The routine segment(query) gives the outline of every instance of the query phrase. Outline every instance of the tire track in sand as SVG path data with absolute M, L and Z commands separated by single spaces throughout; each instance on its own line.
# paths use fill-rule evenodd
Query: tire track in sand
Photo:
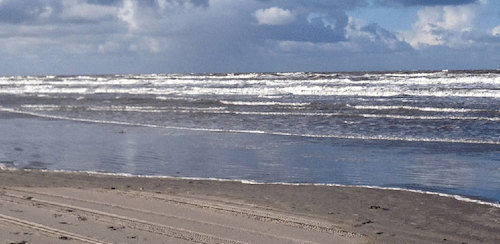
M 36 202 L 38 206 L 50 206 L 63 209 L 70 209 L 75 212 L 77 211 L 91 215 L 102 221 L 112 223 L 117 222 L 128 225 L 128 227 L 140 230 L 175 238 L 197 243 L 220 243 L 243 244 L 244 242 L 237 241 L 212 235 L 193 231 L 181 228 L 161 224 L 153 223 L 148 221 L 101 211 L 67 204 L 33 198 L 27 200 L 24 196 L 11 194 L 7 193 L 3 193 L 2 196 L 10 197 L 17 200 L 16 202 L 23 204 L 24 203 Z M 96 243 L 102 243 L 101 241 Z
M 52 193 L 48 194 L 49 193 L 31 191 L 24 189 L 23 190 L 19 189 L 6 188 L 7 190 L 12 191 L 35 195 L 45 196 L 51 198 L 58 198 L 78 202 L 82 202 L 104 206 L 112 208 L 126 210 L 140 213 L 149 214 L 171 218 L 208 225 L 215 226 L 231 230 L 249 233 L 262 236 L 267 236 L 278 240 L 296 243 L 317 243 L 315 242 L 283 236 L 280 236 L 255 230 L 253 230 L 220 224 L 214 222 L 210 222 L 168 214 L 129 207 L 115 204 L 72 197 Z M 52 205 L 57 205 L 61 207 L 72 208 L 77 210 L 81 210 L 80 207 L 69 205 L 65 205 L 40 199 L 30 198 L 30 201 L 35 201 L 41 203 Z M 185 204 L 202 208 L 207 208 L 206 204 L 204 205 L 195 204 L 191 202 L 189 204 L 183 200 Z M 267 216 L 259 215 L 254 218 L 260 220 L 269 218 Z M 227 207 L 223 209 L 232 213 L 237 212 Z M 114 191 L 112 192 L 119 193 L 126 195 L 132 195 L 125 192 Z M 25 196 L 19 196 L 9 195 L 23 200 Z M 216 210 L 223 210 L 220 206 L 210 208 Z M 88 208 L 83 208 L 86 212 L 90 212 Z M 158 224 L 147 221 L 148 223 L 156 225 Z M 125 218 L 130 218 L 120 215 L 116 215 Z M 173 202 L 179 204 L 179 200 Z M 238 241 L 228 240 L 232 242 L 233 241 L 239 243 Z M 100 212 L 96 214 L 101 214 L 105 212 Z M 162 201 L 166 199 L 158 199 Z M 317 227 L 313 229 L 320 229 Z M 91 211 L 95 212 L 97 211 L 93 210 Z M 282 223 L 287 221 L 281 221 Z M 224 243 L 228 243 L 226 240 Z
M 73 233 L 53 228 L 33 222 L 13 217 L 1 214 L 0 215 L 0 220 L 4 223 L 8 223 L 22 227 L 32 229 L 46 234 L 50 236 L 61 237 L 63 236 L 73 240 L 79 241 L 81 242 L 94 244 L 107 243 L 107 242 L 102 241 L 91 238 Z

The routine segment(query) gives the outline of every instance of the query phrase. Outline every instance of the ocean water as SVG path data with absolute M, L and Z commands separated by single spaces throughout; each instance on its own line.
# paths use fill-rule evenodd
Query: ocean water
M 456 194 L 500 202 L 500 70 L 477 71 L 333 73 L 178 74 L 14 77 L 0 77 L 0 163 L 8 167 L 138 174 L 251 180 L 265 182 L 325 183 L 406 188 Z

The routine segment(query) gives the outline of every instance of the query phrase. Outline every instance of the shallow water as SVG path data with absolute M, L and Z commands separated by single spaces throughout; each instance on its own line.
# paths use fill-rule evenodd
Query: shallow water
M 499 158 L 500 146 L 457 143 L 413 142 L 324 138 L 314 138 L 260 134 L 197 131 L 155 128 L 41 119 L 26 117 L 0 119 L 0 161 L 7 167 L 80 171 L 92 171 L 114 173 L 128 173 L 138 175 L 155 175 L 252 180 L 262 182 L 284 182 L 329 183 L 353 185 L 370 185 L 388 187 L 398 187 L 469 196 L 495 202 L 500 202 L 500 181 Z

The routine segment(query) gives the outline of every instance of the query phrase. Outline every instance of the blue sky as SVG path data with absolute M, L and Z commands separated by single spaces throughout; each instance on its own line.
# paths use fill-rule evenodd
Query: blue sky
M 160 73 L 314 71 L 409 70 L 434 69 L 500 69 L 500 0 L 215 0 L 0 0 L 0 75 L 86 74 L 121 73 Z

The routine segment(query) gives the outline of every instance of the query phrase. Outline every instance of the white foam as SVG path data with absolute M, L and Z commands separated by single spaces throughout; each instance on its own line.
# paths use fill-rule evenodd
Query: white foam
M 325 75 L 328 78 L 318 79 L 310 79 L 311 74 L 299 73 L 285 73 L 276 75 L 253 74 L 242 74 L 210 76 L 188 75 L 149 75 L 102 77 L 81 76 L 77 77 L 66 77 L 55 80 L 39 77 L 26 77 L 7 79 L 0 79 L 1 93 L 8 94 L 22 94 L 41 93 L 52 94 L 57 93 L 64 94 L 73 93 L 82 94 L 105 93 L 146 94 L 162 96 L 170 94 L 185 95 L 234 95 L 269 96 L 295 95 L 312 96 L 365 96 L 369 97 L 416 96 L 453 97 L 479 97 L 500 98 L 498 91 L 500 83 L 500 77 L 496 74 L 467 74 L 452 76 L 427 76 L 407 74 L 401 74 L 395 76 L 380 74 L 370 74 L 364 79 L 358 80 L 359 76 L 348 76 L 338 77 Z
M 10 167 L 2 163 L 0 163 L 0 170 L 16 170 L 16 168 L 12 167 Z
M 62 108 L 61 107 L 60 105 L 46 104 L 25 104 L 20 106 L 23 108 L 26 108 L 38 110 L 58 109 Z
M 421 142 L 431 142 L 454 143 L 483 144 L 487 144 L 500 145 L 500 141 L 483 140 L 461 139 L 426 138 L 397 137 L 375 136 L 347 135 L 332 135 L 310 134 L 305 134 L 281 132 L 276 132 L 256 130 L 239 130 L 223 129 L 201 128 L 195 128 L 175 126 L 166 126 L 150 124 L 136 123 L 116 121 L 97 120 L 80 118 L 74 118 L 62 116 L 49 115 L 32 112 L 22 111 L 17 110 L 0 106 L 0 111 L 23 114 L 45 118 L 65 120 L 94 123 L 123 125 L 130 126 L 137 126 L 155 128 L 197 131 L 232 133 L 239 133 L 262 134 L 285 136 L 307 137 L 312 138 L 325 138 L 348 139 L 371 140 L 396 141 Z
M 21 107 L 30 109 L 31 110 L 46 111 L 62 109 L 84 109 L 88 111 L 119 111 L 134 112 L 157 113 L 167 112 L 184 113 L 192 113 L 194 112 L 208 114 L 224 114 L 245 115 L 268 116 L 302 116 L 321 117 L 344 116 L 356 116 L 366 118 L 384 118 L 393 119 L 416 120 L 477 120 L 500 121 L 500 118 L 496 117 L 465 116 L 416 116 L 404 115 L 382 114 L 361 114 L 339 113 L 307 112 L 272 112 L 250 111 L 231 111 L 224 107 L 176 107 L 166 108 L 147 106 L 117 106 L 113 105 L 109 106 L 92 106 L 94 107 L 64 105 L 65 106 L 51 105 L 29 105 L 21 105 Z
M 362 110 L 394 110 L 398 109 L 415 110 L 433 112 L 445 112 L 462 113 L 479 112 L 483 112 L 486 110 L 478 109 L 456 108 L 452 108 L 432 107 L 425 107 L 403 106 L 387 106 L 379 105 L 375 106 L 357 105 L 346 105 L 349 107 Z M 498 113 L 500 113 L 500 110 L 497 110 Z
M 200 113 L 219 114 L 251 115 L 272 116 L 317 116 L 321 117 L 344 116 L 357 116 L 367 118 L 386 118 L 393 119 L 416 120 L 479 120 L 496 121 L 500 121 L 500 118 L 496 117 L 490 117 L 470 116 L 466 117 L 462 116 L 417 116 L 403 115 L 381 114 L 360 114 L 338 113 L 305 112 L 271 112 L 249 111 L 236 111 L 220 110 L 216 111 L 206 110 L 199 110 Z M 189 113 L 194 110 L 173 109 L 171 110 L 163 110 L 165 111 L 169 111 L 181 113 Z
M 51 111 L 63 109 L 74 109 L 92 111 L 97 111 L 101 112 L 105 111 L 114 112 L 118 111 L 133 112 L 158 113 L 165 112 L 196 112 L 209 113 L 212 111 L 223 110 L 227 107 L 179 107 L 166 108 L 149 106 L 120 106 L 116 105 L 104 106 L 95 106 L 91 107 L 85 106 L 61 105 L 47 104 L 25 104 L 20 106 L 23 108 L 27 108 L 31 110 L 44 111 Z
M 269 101 L 265 102 L 259 101 L 260 102 L 244 101 L 231 101 L 221 100 L 220 102 L 223 104 L 231 105 L 248 106 L 271 106 L 275 105 L 282 106 L 307 106 L 311 104 L 309 103 L 289 103 L 285 102 Z
M 435 76 L 442 73 L 438 72 L 430 72 L 428 73 L 387 73 L 383 75 L 385 76 L 402 77 L 424 77 Z

